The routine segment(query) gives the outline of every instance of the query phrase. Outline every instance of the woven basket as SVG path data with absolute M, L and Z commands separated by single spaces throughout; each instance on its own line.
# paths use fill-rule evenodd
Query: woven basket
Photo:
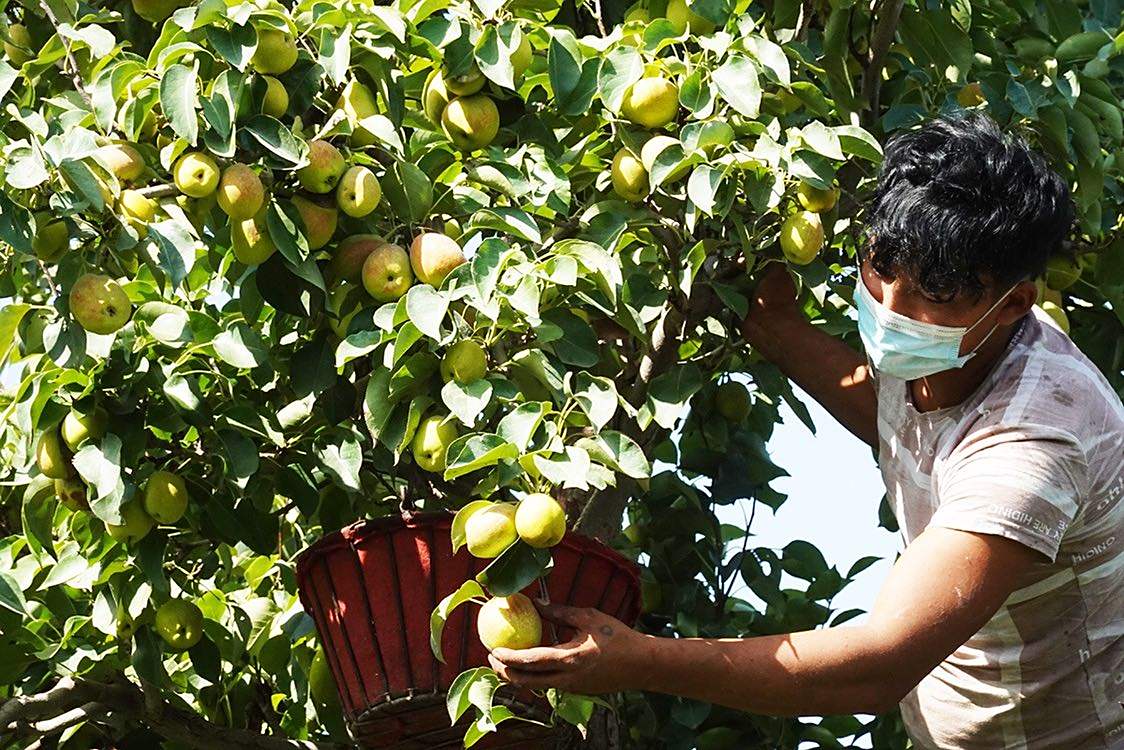
M 445 625 L 442 642 L 445 665 L 433 658 L 429 642 L 431 612 L 442 599 L 491 562 L 470 556 L 464 548 L 452 554 L 450 532 L 453 515 L 445 511 L 390 516 L 359 522 L 326 536 L 301 554 L 296 565 L 301 602 L 314 621 L 340 695 L 345 718 L 353 736 L 365 747 L 393 750 L 459 748 L 469 716 L 451 728 L 444 697 L 454 678 L 468 668 L 487 665 L 486 651 L 476 635 L 477 605 L 458 606 Z M 550 601 L 596 608 L 633 626 L 640 612 L 638 567 L 634 563 L 596 540 L 570 532 L 551 551 L 555 564 L 545 580 Z M 476 747 L 488 748 L 547 748 L 556 730 L 511 719 Z M 547 721 L 550 705 L 530 691 L 504 684 L 495 699 L 508 704 L 520 716 Z M 573 637 L 572 628 L 557 626 L 559 643 Z M 529 596 L 539 595 L 538 582 L 523 590 Z M 546 626 L 544 634 L 549 641 L 552 627 Z

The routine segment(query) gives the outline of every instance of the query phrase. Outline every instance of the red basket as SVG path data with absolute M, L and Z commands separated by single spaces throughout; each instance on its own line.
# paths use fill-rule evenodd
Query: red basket
M 431 612 L 442 599 L 491 562 L 470 556 L 464 548 L 452 554 L 450 532 L 453 515 L 445 511 L 390 516 L 359 522 L 326 536 L 301 554 L 296 564 L 300 600 L 314 621 L 341 698 L 344 714 L 353 736 L 365 746 L 398 750 L 460 747 L 468 717 L 450 728 L 444 697 L 456 675 L 472 667 L 487 666 L 486 651 L 476 635 L 477 605 L 458 606 L 445 625 L 442 642 L 445 665 L 433 658 L 429 642 Z M 593 606 L 633 626 L 640 612 L 639 576 L 636 564 L 596 540 L 570 532 L 551 550 L 554 564 L 546 580 L 550 601 L 582 607 Z M 478 748 L 543 748 L 555 730 L 511 719 Z M 518 715 L 546 721 L 550 705 L 530 691 L 504 685 L 495 698 L 509 704 Z M 558 626 L 559 643 L 573 637 L 572 628 Z M 523 591 L 530 596 L 540 595 L 537 581 Z

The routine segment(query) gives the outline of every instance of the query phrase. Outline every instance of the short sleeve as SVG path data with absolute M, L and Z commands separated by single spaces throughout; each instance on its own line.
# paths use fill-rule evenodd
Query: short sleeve
M 1085 491 L 1087 468 L 1084 453 L 1075 437 L 1064 431 L 1042 425 L 1021 424 L 1016 427 L 996 426 L 971 435 L 959 444 L 934 472 L 934 488 L 937 508 L 928 525 L 973 532 L 992 534 L 1012 539 L 1042 553 L 1053 563 L 1065 533 L 1078 514 Z

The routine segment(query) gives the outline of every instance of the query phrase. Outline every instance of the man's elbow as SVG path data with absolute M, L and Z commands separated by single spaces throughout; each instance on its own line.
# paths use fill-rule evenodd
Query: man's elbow
M 878 715 L 893 711 L 915 686 L 917 681 L 906 682 L 891 680 L 884 680 L 870 697 L 870 706 L 865 712 Z

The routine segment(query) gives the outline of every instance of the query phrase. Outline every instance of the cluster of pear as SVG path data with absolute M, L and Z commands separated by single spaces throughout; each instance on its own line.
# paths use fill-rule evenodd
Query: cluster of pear
M 802 181 L 797 188 L 797 199 L 801 207 L 792 213 L 783 221 L 779 235 L 779 240 L 783 254 L 789 262 L 799 265 L 806 265 L 816 258 L 823 246 L 825 235 L 821 214 L 832 210 L 837 203 L 839 192 L 838 188 L 822 189 Z
M 675 121 L 679 113 L 678 88 L 674 82 L 662 75 L 651 75 L 640 79 L 629 88 L 621 103 L 620 114 L 631 123 L 650 130 L 661 130 Z M 665 134 L 656 134 L 647 139 L 638 156 L 625 146 L 618 150 L 613 159 L 610 169 L 611 184 L 615 193 L 626 201 L 637 202 L 647 197 L 650 191 L 649 179 L 656 157 L 670 145 L 678 144 L 677 140 Z M 665 178 L 664 184 L 671 184 L 683 178 L 687 172 L 686 167 L 675 170 Z
M 58 501 L 75 512 L 89 509 L 86 486 L 75 470 L 72 461 L 73 454 L 87 443 L 101 440 L 108 428 L 108 414 L 102 407 L 80 408 L 75 406 L 66 415 L 60 425 L 51 427 L 41 434 L 36 446 L 36 461 L 41 474 L 53 480 Z M 121 510 L 122 524 L 106 524 L 106 530 L 114 539 L 134 544 L 148 534 L 156 523 L 175 524 L 183 517 L 189 501 L 186 486 L 182 478 L 169 471 L 159 470 L 152 473 L 145 482 L 141 498 L 127 501 Z
M 1038 295 L 1036 304 L 1056 323 L 1059 329 L 1068 334 L 1070 330 L 1070 323 L 1064 308 L 1064 301 L 1062 292 L 1070 288 L 1080 280 L 1084 272 L 1092 265 L 1094 256 L 1073 256 L 1061 254 L 1050 257 L 1044 276 L 1037 280 Z
M 488 559 L 497 557 L 518 539 L 533 547 L 548 548 L 558 544 L 566 533 L 565 511 L 556 499 L 545 493 L 530 493 L 517 503 L 495 502 L 483 505 L 468 516 L 464 529 L 467 549 L 472 556 Z M 522 593 L 492 598 L 483 604 L 477 618 L 478 637 L 489 651 L 499 647 L 517 649 L 537 646 L 541 642 L 542 630 L 541 618 L 534 604 Z
M 424 85 L 422 95 L 423 110 L 429 119 L 444 132 L 447 138 L 461 151 L 472 151 L 486 147 L 495 139 L 499 128 L 499 112 L 492 97 L 483 92 L 487 79 L 474 61 L 466 74 L 454 76 L 448 75 L 442 66 L 434 67 Z M 520 81 L 532 62 L 533 51 L 528 38 L 521 35 L 521 41 L 510 57 L 516 82 Z

